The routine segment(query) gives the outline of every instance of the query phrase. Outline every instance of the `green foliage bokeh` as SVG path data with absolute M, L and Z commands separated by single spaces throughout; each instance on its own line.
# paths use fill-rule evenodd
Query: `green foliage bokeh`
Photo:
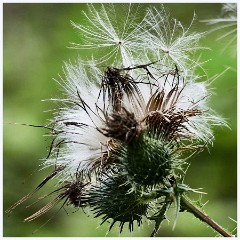
M 4 211 L 23 196 L 33 190 L 51 170 L 38 171 L 37 167 L 47 154 L 50 140 L 42 135 L 48 134 L 47 130 L 8 123 L 20 123 L 40 125 L 45 125 L 52 115 L 51 109 L 58 107 L 50 101 L 40 101 L 46 99 L 61 97 L 61 88 L 52 78 L 59 79 L 58 74 L 62 75 L 62 69 L 63 61 L 74 60 L 82 56 L 80 51 L 67 48 L 70 42 L 79 43 L 79 36 L 70 24 L 70 20 L 80 23 L 82 19 L 81 11 L 87 9 L 86 4 L 29 4 L 5 3 L 3 9 L 3 61 L 3 72 L 4 76 L 3 89 L 3 110 L 4 114 L 3 141 L 4 160 L 3 167 L 4 187 L 3 191 Z M 229 40 L 216 41 L 217 36 L 224 34 L 225 28 L 215 33 L 207 35 L 201 42 L 201 44 L 212 49 L 201 53 L 202 60 L 213 59 L 204 65 L 210 77 L 223 71 L 227 67 L 231 68 L 211 84 L 213 91 L 211 106 L 228 121 L 231 130 L 226 128 L 216 128 L 214 146 L 191 159 L 191 164 L 186 177 L 185 182 L 193 188 L 202 187 L 204 192 L 209 193 L 201 198 L 203 203 L 209 200 L 204 209 L 210 216 L 229 230 L 233 230 L 236 224 L 228 217 L 236 219 L 237 189 L 237 77 L 236 46 L 228 46 L 223 53 L 222 50 Z M 3 215 L 3 233 L 5 237 L 21 237 L 25 236 L 58 237 L 90 236 L 94 237 L 105 236 L 108 228 L 108 223 L 97 229 L 101 220 L 90 217 L 81 210 L 74 212 L 74 208 L 68 207 L 57 212 L 61 205 L 57 206 L 45 215 L 28 224 L 22 221 L 50 200 L 45 199 L 26 209 L 26 206 L 36 201 L 38 197 L 45 194 L 40 193 L 16 209 L 11 216 Z M 180 3 L 164 5 L 170 10 L 172 17 L 179 19 L 186 25 L 190 24 L 194 10 L 200 20 L 220 17 L 221 4 Z M 180 237 L 195 236 L 215 236 L 212 230 L 187 213 L 181 213 L 175 231 L 166 220 L 157 236 L 176 236 Z M 126 229 L 121 236 L 150 236 L 153 226 L 146 223 L 140 228 L 130 234 Z M 208 31 L 211 27 L 201 22 L 196 21 L 193 27 L 193 31 Z M 120 236 L 117 228 L 110 232 L 107 236 Z M 45 186 L 45 193 L 54 190 L 49 186 Z M 44 227 L 40 227 L 53 216 L 53 217 Z M 198 195 L 191 196 L 198 201 Z M 37 233 L 31 233 L 38 229 Z M 143 8 L 148 4 L 144 4 Z

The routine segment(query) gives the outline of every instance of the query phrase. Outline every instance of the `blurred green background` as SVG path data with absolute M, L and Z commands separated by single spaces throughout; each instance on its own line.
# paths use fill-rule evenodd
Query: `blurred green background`
M 61 91 L 53 78 L 58 79 L 62 72 L 63 61 L 73 60 L 82 55 L 81 51 L 67 48 L 70 42 L 79 43 L 78 33 L 70 26 L 70 20 L 80 23 L 82 19 L 81 11 L 86 9 L 86 4 L 30 4 L 4 3 L 3 27 L 4 67 L 3 97 L 4 115 L 3 139 L 4 153 L 3 173 L 4 181 L 3 197 L 4 203 L 3 207 L 4 211 L 23 196 L 33 190 L 52 169 L 38 172 L 37 168 L 42 159 L 47 155 L 49 144 L 49 139 L 42 136 L 48 133 L 43 129 L 11 124 L 7 123 L 22 123 L 40 125 L 46 124 L 52 113 L 47 111 L 57 107 L 50 101 L 44 102 L 40 100 L 61 97 Z M 225 29 L 206 36 L 200 43 L 212 49 L 201 53 L 202 60 L 213 59 L 204 65 L 210 77 L 221 72 L 229 66 L 230 70 L 216 80 L 211 86 L 216 94 L 212 98 L 211 105 L 218 113 L 227 119 L 231 129 L 219 128 L 215 129 L 216 139 L 213 147 L 192 158 L 190 167 L 185 182 L 193 188 L 202 187 L 204 192 L 209 193 L 201 198 L 203 203 L 209 200 L 205 207 L 205 211 L 214 219 L 228 229 L 232 230 L 236 227 L 236 223 L 228 218 L 237 219 L 237 85 L 236 45 L 230 46 L 222 53 L 222 50 L 229 40 L 216 41 L 216 38 L 225 33 Z M 57 212 L 61 205 L 57 206 L 46 214 L 30 223 L 24 223 L 23 220 L 41 207 L 50 200 L 48 198 L 28 208 L 24 208 L 35 201 L 38 196 L 42 196 L 52 190 L 46 186 L 44 190 L 16 209 L 11 216 L 3 215 L 3 224 L 4 236 L 21 237 L 25 236 L 44 237 L 88 237 L 105 236 L 108 229 L 108 223 L 99 228 L 100 219 L 95 219 L 80 211 L 75 212 L 70 206 Z M 172 231 L 172 221 L 169 225 L 166 220 L 157 236 L 179 237 L 196 236 L 217 236 L 213 231 L 188 213 L 180 213 L 176 230 Z M 185 26 L 190 24 L 194 10 L 200 20 L 219 17 L 221 9 L 221 4 L 179 3 L 165 5 L 170 11 L 172 16 L 182 21 Z M 136 228 L 133 233 L 125 231 L 120 235 L 116 226 L 107 236 L 140 236 L 145 237 L 150 236 L 153 225 L 145 222 L 140 229 Z M 193 27 L 193 31 L 207 31 L 211 27 L 203 23 L 196 21 Z M 53 214 L 57 214 L 46 225 L 40 228 Z M 192 195 L 193 199 L 198 199 L 199 195 Z M 142 4 L 143 10 L 148 4 Z M 32 234 L 37 229 L 36 233 Z

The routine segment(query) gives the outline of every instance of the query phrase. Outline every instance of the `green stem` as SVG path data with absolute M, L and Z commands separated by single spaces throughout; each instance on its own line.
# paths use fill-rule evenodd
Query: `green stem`
M 182 196 L 181 199 L 181 207 L 182 209 L 187 211 L 187 212 L 191 213 L 196 217 L 202 221 L 207 224 L 216 231 L 220 234 L 225 237 L 235 237 L 232 235 L 226 230 L 212 219 L 205 213 L 203 211 L 192 204 L 189 199 L 188 199 L 184 196 Z

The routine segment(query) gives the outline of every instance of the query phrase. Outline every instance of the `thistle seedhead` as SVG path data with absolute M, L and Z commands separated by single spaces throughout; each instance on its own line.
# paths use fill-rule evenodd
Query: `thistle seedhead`
M 198 41 L 204 34 L 190 32 L 191 23 L 188 28 L 184 28 L 180 22 L 171 18 L 162 5 L 158 8 L 148 8 L 144 16 L 138 21 L 137 9 L 131 11 L 136 5 L 125 5 L 126 9 L 120 16 L 127 16 L 119 21 L 119 15 L 114 12 L 118 10 L 114 4 L 102 4 L 99 11 L 93 4 L 89 4 L 89 13 L 83 13 L 89 25 L 79 24 L 73 24 L 83 35 L 83 44 L 73 46 L 83 49 L 92 49 L 106 48 L 109 53 L 89 61 L 80 60 L 75 63 L 65 63 L 65 83 L 61 84 L 66 92 L 64 99 L 53 99 L 65 104 L 57 111 L 52 122 L 51 131 L 53 138 L 48 158 L 44 162 L 45 166 L 54 165 L 59 170 L 52 173 L 38 186 L 34 192 L 44 185 L 54 177 L 59 177 L 60 186 L 49 195 L 56 193 L 57 197 L 25 220 L 31 221 L 45 213 L 57 204 L 63 201 L 62 208 L 66 205 L 71 205 L 77 208 L 88 206 L 95 213 L 95 217 L 102 216 L 102 222 L 112 219 L 110 230 L 116 222 L 120 222 L 120 233 L 127 222 L 131 232 L 135 221 L 140 225 L 143 218 L 151 213 L 156 224 L 155 233 L 158 229 L 172 203 L 176 202 L 176 217 L 180 209 L 180 202 L 181 194 L 190 190 L 181 182 L 186 173 L 184 168 L 187 157 L 200 150 L 213 140 L 212 125 L 225 125 L 224 119 L 215 115 L 208 105 L 209 93 L 206 83 L 198 81 L 191 68 L 198 65 L 196 61 L 191 58 L 191 53 L 199 49 Z M 34 194 L 29 194 L 14 205 L 11 210 Z M 150 208 L 154 203 L 159 203 L 158 209 Z M 99 67 L 102 62 L 109 63 L 106 67 Z M 112 7 L 111 11 L 106 10 Z
M 72 205 L 77 208 L 84 207 L 89 204 L 89 199 L 87 196 L 87 189 L 90 182 L 83 182 L 83 181 L 78 175 L 75 180 L 63 182 L 61 187 L 51 192 L 48 196 L 55 194 L 58 194 L 56 198 L 55 198 L 36 212 L 30 216 L 24 219 L 24 221 L 28 221 L 28 222 L 32 221 L 37 218 L 49 211 L 52 208 L 58 204 L 62 202 L 63 202 L 61 208 L 65 206 L 66 205 Z

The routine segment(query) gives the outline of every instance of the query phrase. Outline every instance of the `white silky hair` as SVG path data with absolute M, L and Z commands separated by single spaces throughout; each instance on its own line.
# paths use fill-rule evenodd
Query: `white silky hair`
M 148 44 L 147 51 L 149 55 L 153 58 L 161 59 L 161 64 L 174 67 L 176 65 L 185 73 L 187 73 L 189 69 L 191 64 L 198 64 L 197 60 L 194 60 L 194 54 L 197 50 L 202 50 L 207 48 L 199 45 L 199 41 L 205 34 L 201 32 L 193 32 L 191 29 L 195 21 L 196 16 L 194 12 L 192 21 L 188 27 L 184 27 L 181 22 L 177 20 L 170 17 L 170 15 L 163 5 L 160 5 L 160 8 L 151 8 L 147 9 L 146 17 L 144 19 L 147 30 L 142 37 Z
M 212 33 L 212 32 L 216 33 L 221 30 L 223 30 L 226 32 L 219 35 L 216 40 L 220 41 L 226 38 L 229 38 L 228 42 L 223 48 L 222 52 L 226 50 L 229 46 L 234 46 L 233 55 L 236 55 L 237 51 L 237 43 L 235 43 L 237 39 L 237 3 L 223 3 L 222 5 L 221 14 L 219 17 L 210 19 L 203 20 L 200 22 L 205 22 L 209 25 L 213 25 L 212 26 L 211 30 L 208 31 L 208 33 Z
M 101 49 L 105 50 L 102 55 L 103 56 L 98 57 L 98 63 L 111 62 L 112 65 L 120 67 L 121 66 L 127 67 L 136 64 L 139 52 L 139 50 L 145 48 L 144 43 L 139 40 L 139 33 L 143 28 L 143 24 L 142 20 L 139 20 L 139 5 L 133 4 L 111 4 L 101 4 L 100 8 L 96 8 L 93 4 L 88 4 L 88 13 L 84 12 L 83 13 L 88 23 L 87 25 L 72 22 L 72 25 L 80 32 L 82 39 L 82 43 L 80 44 L 73 43 L 71 47 L 79 49 L 90 49 L 92 50 L 97 49 L 98 54 Z M 121 17 L 117 17 L 118 14 Z
M 112 111 L 111 106 L 107 103 L 108 95 L 107 91 L 104 102 L 103 94 L 100 90 L 104 72 L 106 68 L 96 66 L 111 61 L 113 65 L 135 68 L 139 64 L 145 64 L 150 63 L 152 58 L 159 60 L 156 64 L 148 65 L 152 76 L 148 76 L 146 68 L 124 70 L 122 74 L 127 73 L 133 79 L 142 82 L 137 85 L 141 94 L 137 100 L 135 95 L 131 100 L 125 95 L 122 100 L 123 107 L 129 112 L 133 114 L 138 121 L 142 121 L 146 116 L 146 105 L 155 91 L 163 89 L 166 97 L 176 84 L 179 96 L 174 108 L 175 112 L 196 108 L 202 111 L 202 115 L 189 117 L 188 121 L 184 123 L 185 131 L 191 133 L 196 144 L 203 141 L 212 142 L 214 136 L 212 130 L 212 125 L 226 125 L 225 121 L 208 107 L 209 91 L 206 82 L 196 81 L 198 77 L 191 70 L 199 66 L 198 60 L 191 60 L 190 53 L 206 48 L 198 45 L 199 40 L 204 34 L 191 32 L 192 22 L 187 29 L 178 21 L 171 18 L 162 5 L 158 8 L 148 8 L 145 15 L 141 18 L 137 18 L 138 10 L 135 5 L 124 4 L 126 18 L 121 21 L 122 29 L 117 24 L 115 16 L 118 10 L 115 4 L 104 4 L 98 9 L 92 4 L 88 4 L 88 12 L 83 13 L 89 25 L 72 23 L 85 37 L 83 44 L 74 44 L 73 47 L 81 49 L 91 49 L 110 48 L 109 54 L 103 56 L 95 57 L 90 61 L 86 61 L 79 59 L 74 63 L 65 63 L 64 76 L 60 84 L 64 91 L 65 98 L 59 100 L 65 104 L 59 111 L 54 120 L 55 128 L 58 132 L 57 140 L 64 143 L 64 147 L 59 148 L 58 158 L 51 157 L 45 161 L 45 165 L 63 165 L 67 167 L 61 175 L 62 179 L 67 179 L 76 172 L 90 168 L 96 160 L 101 159 L 102 153 L 107 151 L 106 143 L 109 139 L 99 130 L 105 128 L 104 115 L 105 110 Z M 174 67 L 178 66 L 182 77 L 175 79 L 174 74 L 162 75 L 161 68 L 165 73 Z M 112 8 L 112 12 L 107 11 Z M 171 106 L 166 105 L 166 109 Z

